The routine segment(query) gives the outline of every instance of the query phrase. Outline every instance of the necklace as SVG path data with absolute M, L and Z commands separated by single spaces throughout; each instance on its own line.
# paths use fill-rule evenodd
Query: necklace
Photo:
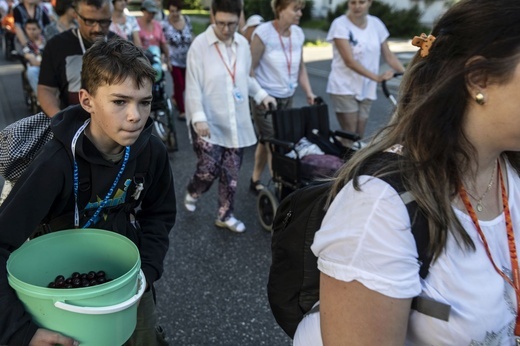
M 482 202 L 485 197 L 490 190 L 494 183 L 494 179 L 497 169 L 497 165 L 496 162 L 489 182 L 486 189 L 482 195 L 478 198 L 474 196 L 468 191 L 466 189 L 466 192 L 472 199 L 476 201 L 476 209 L 478 212 L 482 212 L 484 208 Z
M 79 188 L 79 174 L 75 151 L 78 138 L 90 123 L 90 118 L 87 118 L 84 123 L 77 131 L 72 139 L 71 148 L 73 159 L 73 176 L 74 198 L 75 202 L 74 221 L 75 229 L 80 227 L 79 221 L 78 196 Z M 105 197 L 99 204 L 99 206 L 91 217 L 82 228 L 87 228 L 96 223 L 101 212 L 108 203 L 126 167 L 130 154 L 130 147 L 126 145 L 125 149 L 123 161 L 113 183 Z
M 467 194 L 467 192 L 462 185 L 460 189 L 459 194 L 471 218 L 485 250 L 487 256 L 496 272 L 514 289 L 517 301 L 517 313 L 514 334 L 516 337 L 516 345 L 520 344 L 518 336 L 520 336 L 520 315 L 518 311 L 520 311 L 520 270 L 515 239 L 515 233 L 513 228 L 513 224 L 509 207 L 508 198 L 499 161 L 496 166 L 499 166 L 499 181 L 503 207 L 503 211 L 506 229 L 511 267 L 511 278 L 502 271 L 495 262 L 491 253 L 490 248 L 484 233 L 479 225 L 479 221 L 472 207 Z

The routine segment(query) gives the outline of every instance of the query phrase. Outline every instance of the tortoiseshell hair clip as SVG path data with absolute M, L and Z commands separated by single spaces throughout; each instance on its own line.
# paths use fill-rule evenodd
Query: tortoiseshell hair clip
M 412 45 L 421 48 L 420 50 L 420 54 L 423 58 L 427 56 L 428 56 L 431 46 L 435 40 L 436 38 L 432 35 L 428 35 L 428 36 L 424 33 L 423 33 L 419 36 L 415 36 L 412 40 Z

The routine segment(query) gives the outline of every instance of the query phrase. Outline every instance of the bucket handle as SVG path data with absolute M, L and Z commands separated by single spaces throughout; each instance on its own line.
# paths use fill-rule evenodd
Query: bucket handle
M 143 272 L 140 270 L 139 278 L 140 286 L 138 292 L 128 300 L 118 304 L 110 306 L 102 307 L 85 307 L 72 305 L 59 301 L 55 302 L 54 306 L 59 309 L 76 313 L 94 315 L 115 313 L 126 309 L 134 304 L 141 298 L 144 293 L 146 286 L 146 280 Z

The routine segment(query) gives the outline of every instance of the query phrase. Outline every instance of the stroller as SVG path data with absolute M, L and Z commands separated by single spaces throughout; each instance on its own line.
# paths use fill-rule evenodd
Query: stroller
M 265 140 L 272 153 L 272 180 L 275 186 L 275 194 L 267 188 L 260 191 L 257 198 L 257 210 L 260 223 L 266 231 L 271 231 L 273 220 L 280 201 L 289 194 L 321 177 L 331 176 L 339 166 L 352 155 L 353 149 L 343 146 L 337 137 L 345 138 L 354 141 L 360 140 L 359 135 L 342 131 L 330 131 L 328 108 L 321 98 L 317 98 L 314 105 L 300 108 L 272 111 L 274 130 L 274 137 Z M 308 142 L 317 145 L 323 154 L 303 156 L 301 148 L 303 142 Z
M 155 46 L 150 46 L 145 52 L 157 74 L 155 82 L 152 87 L 152 94 L 153 96 L 151 108 L 151 116 L 154 121 L 154 134 L 164 142 L 169 151 L 178 151 L 178 146 L 175 127 L 172 103 L 166 92 L 166 84 L 164 72 L 162 67 L 160 47 Z

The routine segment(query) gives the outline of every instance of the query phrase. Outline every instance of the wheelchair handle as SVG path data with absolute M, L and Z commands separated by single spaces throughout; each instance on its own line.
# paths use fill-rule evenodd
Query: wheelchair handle
M 314 103 L 312 104 L 317 105 L 323 105 L 325 103 L 321 96 L 316 96 L 314 99 Z
M 397 101 L 396 99 L 390 92 L 387 85 L 387 80 L 383 80 L 381 83 L 382 87 L 382 90 L 385 96 L 386 97 L 395 105 L 397 105 Z M 399 76 L 403 75 L 403 73 L 394 73 L 394 78 Z

